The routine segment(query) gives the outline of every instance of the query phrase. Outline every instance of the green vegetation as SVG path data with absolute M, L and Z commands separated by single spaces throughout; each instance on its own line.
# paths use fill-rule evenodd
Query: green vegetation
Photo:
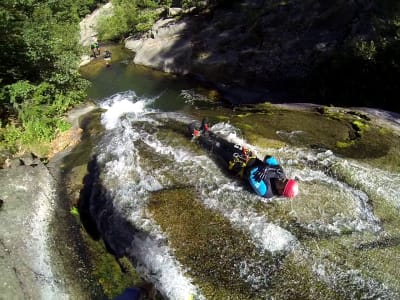
M 117 40 L 122 39 L 132 34 L 144 32 L 150 29 L 152 25 L 159 16 L 162 10 L 158 10 L 159 6 L 156 1 L 148 0 L 135 1 L 127 0 L 116 0 L 112 2 L 113 4 L 113 14 L 108 16 L 103 16 L 98 23 L 97 30 L 100 40 Z
M 39 155 L 46 156 L 46 143 L 50 142 L 60 132 L 67 130 L 69 126 L 63 118 L 66 111 L 86 98 L 86 90 L 88 83 L 78 72 L 78 66 L 83 49 L 79 44 L 79 21 L 87 14 L 97 8 L 98 4 L 108 2 L 104 0 L 85 0 L 45 1 L 33 0 L 27 1 L 5 0 L 0 2 L 0 50 L 2 54 L 0 68 L 0 151 L 12 153 L 40 148 L 44 149 Z M 114 16 L 104 17 L 99 24 L 99 40 L 118 40 L 128 35 L 143 32 L 149 29 L 165 8 L 171 6 L 172 0 L 139 0 L 135 1 L 114 0 Z M 174 5 L 185 7 L 197 6 L 201 1 L 178 1 Z
M 101 287 L 104 294 L 110 299 L 112 299 L 123 292 L 126 287 L 135 286 L 142 283 L 142 281 L 128 258 L 124 257 L 117 260 L 113 255 L 109 254 L 104 243 L 95 241 L 85 234 L 84 233 L 84 238 L 89 246 L 90 255 L 93 262 L 92 274 L 98 279 L 98 283 Z
M 240 1 L 224 0 L 211 0 L 207 1 L 199 0 L 180 0 L 176 1 L 168 0 L 113 0 L 113 14 L 100 18 L 96 29 L 100 40 L 110 40 L 119 41 L 131 35 L 139 34 L 149 30 L 157 19 L 166 14 L 165 10 L 173 5 L 175 7 L 180 7 L 184 9 L 195 7 L 199 9 L 204 9 L 207 7 L 229 7 Z
M 68 0 L 64 1 L 38 0 L 23 1 L 13 0 L 5 0 L 0 2 L 0 49 L 2 54 L 0 68 L 0 151 L 6 150 L 13 152 L 35 148 L 35 144 L 43 145 L 53 139 L 57 133 L 68 129 L 68 124 L 62 117 L 68 109 L 85 99 L 85 92 L 88 82 L 82 79 L 77 70 L 80 57 L 83 52 L 78 40 L 79 22 L 84 16 L 106 0 Z M 355 105 L 375 107 L 378 98 L 381 107 L 395 111 L 399 110 L 399 104 L 393 98 L 400 92 L 398 82 L 400 71 L 400 22 L 399 18 L 400 6 L 396 0 L 373 4 L 370 13 L 373 28 L 377 31 L 374 38 L 355 39 L 349 35 L 334 57 L 328 57 L 317 65 L 311 67 L 311 74 L 303 85 L 306 94 L 325 103 L 333 103 L 340 106 Z M 212 0 L 208 1 L 192 0 L 113 0 L 114 14 L 100 18 L 98 29 L 100 41 L 120 40 L 129 35 L 140 34 L 151 28 L 156 19 L 166 15 L 166 9 L 171 6 L 186 8 L 197 7 L 198 9 L 231 8 L 236 5 L 240 6 L 240 1 Z M 263 14 L 269 9 L 278 5 L 285 5 L 285 1 L 271 1 L 260 10 L 249 12 L 247 30 L 257 36 L 262 33 L 261 20 Z M 235 26 L 228 20 L 221 20 L 224 27 Z M 331 116 L 340 119 L 341 115 Z
M 35 144 L 46 143 L 53 139 L 57 133 L 67 130 L 70 126 L 62 117 L 69 108 L 85 99 L 85 91 L 88 83 L 79 76 L 78 67 L 82 50 L 79 44 L 79 22 L 83 16 L 93 10 L 100 1 L 94 0 L 79 1 L 75 0 L 57 1 L 43 1 L 35 0 L 27 1 L 5 0 L 0 2 L 0 50 L 2 54 L 0 66 L 0 150 L 6 149 L 12 153 L 18 151 L 31 149 Z

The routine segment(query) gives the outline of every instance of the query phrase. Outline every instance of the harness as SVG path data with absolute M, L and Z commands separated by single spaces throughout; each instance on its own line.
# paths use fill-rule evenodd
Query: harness
M 238 150 L 233 153 L 232 158 L 228 163 L 228 169 L 241 177 L 243 177 L 245 169 L 251 160 L 256 158 L 256 155 L 251 151 L 239 145 L 235 144 L 234 148 Z

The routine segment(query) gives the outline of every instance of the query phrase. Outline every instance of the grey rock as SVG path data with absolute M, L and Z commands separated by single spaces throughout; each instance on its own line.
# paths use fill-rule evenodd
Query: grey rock
M 73 298 L 78 295 L 84 295 L 77 284 L 78 278 L 71 279 L 65 270 L 65 265 L 62 253 L 58 247 L 65 247 L 65 243 L 58 245 L 53 235 L 53 228 L 57 210 L 56 203 L 57 194 L 55 186 L 55 180 L 46 167 L 40 160 L 35 161 L 35 157 L 29 156 L 24 162 L 32 166 L 19 164 L 15 168 L 0 169 L 0 197 L 1 201 L 0 220 L 0 265 L 1 269 L 0 276 L 1 287 L 0 289 L 1 299 L 62 299 Z
M 22 161 L 23 165 L 30 166 L 34 166 L 38 165 L 41 161 L 40 160 L 35 154 L 32 153 L 28 153 L 19 158 Z
M 0 264 L 5 271 L 1 272 L 0 279 L 2 283 L 2 298 L 7 299 L 42 299 L 50 297 L 59 296 L 64 294 L 63 288 L 58 283 L 51 270 L 49 250 L 47 242 L 48 236 L 48 215 L 52 213 L 53 205 L 52 180 L 45 166 L 41 164 L 34 168 L 29 166 L 19 165 L 19 167 L 0 170 L 0 180 L 1 186 L 0 195 L 4 202 L 0 220 L 0 253 Z
M 10 159 L 8 162 L 8 167 L 11 168 L 16 168 L 23 165 L 23 161 L 19 158 L 13 158 L 15 159 Z
M 241 2 L 240 9 L 233 10 L 215 9 L 211 13 L 186 16 L 183 12 L 178 22 L 171 18 L 159 20 L 149 32 L 140 37 L 130 37 L 125 42 L 125 46 L 135 52 L 134 63 L 172 73 L 193 75 L 211 82 L 254 89 L 263 88 L 281 90 L 279 86 L 289 89 L 289 83 L 305 79 L 310 73 L 312 67 L 331 56 L 347 43 L 350 45 L 362 40 L 368 41 L 377 37 L 375 24 L 370 13 L 375 1 L 346 1 L 342 0 L 314 1 L 288 1 L 280 3 L 268 3 L 261 1 L 248 0 Z M 171 15 L 182 11 L 170 9 Z

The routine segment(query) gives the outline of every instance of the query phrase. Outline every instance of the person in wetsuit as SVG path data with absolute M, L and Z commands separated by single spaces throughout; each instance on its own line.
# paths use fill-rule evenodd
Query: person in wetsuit
M 262 160 L 257 158 L 256 154 L 245 147 L 228 141 L 217 135 L 209 130 L 208 119 L 203 119 L 201 126 L 196 122 L 189 125 L 189 131 L 203 147 L 214 154 L 229 171 L 247 180 L 255 192 L 262 197 L 269 198 L 275 195 L 291 198 L 295 197 L 298 193 L 298 184 L 296 180 L 287 178 L 282 168 L 275 157 L 268 155 Z

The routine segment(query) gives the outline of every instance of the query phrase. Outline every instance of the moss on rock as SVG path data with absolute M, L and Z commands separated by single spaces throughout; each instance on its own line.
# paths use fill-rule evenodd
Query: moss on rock
M 205 208 L 196 200 L 196 196 L 192 190 L 184 188 L 185 189 L 173 189 L 154 192 L 151 197 L 150 210 L 156 220 L 171 238 L 170 242 L 175 251 L 176 255 L 183 265 L 188 267 L 188 273 L 193 277 L 196 284 L 200 286 L 204 295 L 210 299 L 256 299 L 259 292 L 242 278 L 240 267 L 246 260 L 251 268 L 265 269 L 271 275 L 276 271 L 278 262 L 269 255 L 261 254 L 248 239 L 246 235 L 234 228 L 225 218 L 209 209 Z

